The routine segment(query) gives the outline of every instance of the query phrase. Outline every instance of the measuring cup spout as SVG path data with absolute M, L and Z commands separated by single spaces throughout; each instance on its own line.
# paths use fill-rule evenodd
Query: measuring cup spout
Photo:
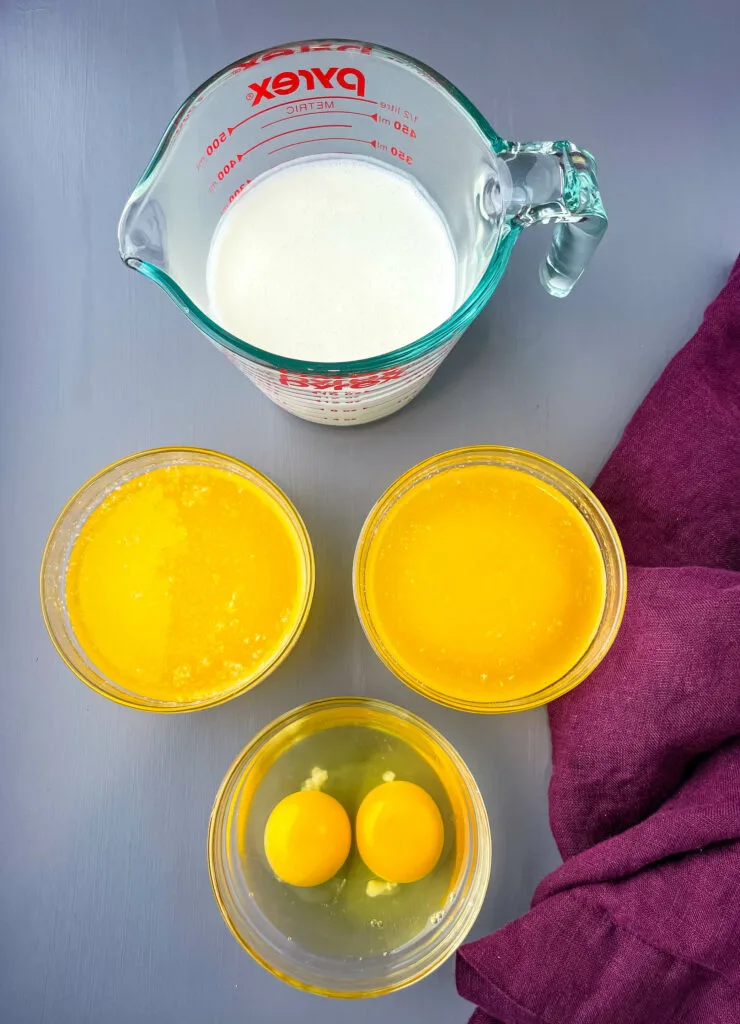
M 143 262 L 165 271 L 165 220 L 161 204 L 146 192 L 141 192 L 137 189 L 128 200 L 121 215 L 118 228 L 119 254 L 126 265 L 134 269 L 140 269 Z

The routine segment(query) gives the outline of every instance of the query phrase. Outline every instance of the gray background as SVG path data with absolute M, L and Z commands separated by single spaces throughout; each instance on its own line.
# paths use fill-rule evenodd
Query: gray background
M 480 2 L 443 3 L 326 0 L 254 3 L 222 0 L 0 0 L 0 344 L 1 546 L 0 859 L 0 1020 L 5 1024 L 187 1024 L 291 1021 L 303 1015 L 320 1022 L 464 1021 L 470 1008 L 455 996 L 452 961 L 422 983 L 394 996 L 349 1006 L 295 992 L 255 965 L 228 934 L 211 896 L 205 862 L 205 829 L 213 795 L 231 760 L 260 726 L 298 703 L 329 694 L 369 694 L 401 702 L 439 727 L 462 752 L 480 784 L 492 819 L 495 853 L 492 882 L 475 934 L 484 934 L 525 911 L 538 879 L 558 862 L 545 811 L 550 744 L 545 711 L 504 718 L 471 717 L 435 706 L 403 688 L 377 661 L 361 634 L 351 599 L 350 568 L 355 537 L 373 500 L 401 470 L 439 450 L 472 442 L 510 443 L 545 453 L 591 481 L 638 403 L 671 354 L 691 335 L 740 247 L 740 6 L 736 0 Z M 509 139 L 570 138 L 596 153 L 611 226 L 594 263 L 569 299 L 556 302 L 539 287 L 536 269 L 548 241 L 546 229 L 524 233 L 494 299 L 423 395 L 393 419 L 343 432 L 301 423 L 271 405 L 197 333 L 162 292 L 118 263 L 115 232 L 119 212 L 176 107 L 192 89 L 219 67 L 261 46 L 324 34 L 377 40 L 416 55 L 449 76 Z M 303 512 L 315 546 L 318 571 L 316 603 L 302 641 L 287 662 L 251 695 L 195 716 L 155 717 L 119 708 L 90 692 L 65 669 L 46 638 L 38 609 L 37 574 L 43 543 L 57 511 L 73 490 L 102 465 L 138 448 L 181 443 L 217 448 L 241 457 L 275 478 Z

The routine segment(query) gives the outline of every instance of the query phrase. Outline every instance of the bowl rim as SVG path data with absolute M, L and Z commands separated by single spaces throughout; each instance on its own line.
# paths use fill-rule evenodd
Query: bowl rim
M 470 445 L 442 451 L 417 463 L 394 480 L 373 505 L 362 526 L 355 549 L 352 572 L 355 607 L 367 641 L 386 668 L 411 689 L 436 703 L 458 710 L 482 714 L 505 714 L 540 707 L 570 691 L 591 673 L 606 655 L 615 639 L 623 618 L 627 594 L 627 566 L 621 542 L 613 523 L 601 502 L 577 476 L 553 460 L 525 449 L 498 445 Z M 539 469 L 544 473 L 538 478 L 554 487 L 573 505 L 589 526 L 604 561 L 605 577 L 604 608 L 601 621 L 589 645 L 575 664 L 564 675 L 531 694 L 503 701 L 475 701 L 450 695 L 425 683 L 407 670 L 383 644 L 373 622 L 365 593 L 365 565 L 374 536 L 383 518 L 396 501 L 430 475 L 453 467 L 456 460 L 469 459 L 468 465 L 493 464 L 539 475 L 532 470 Z M 588 508 L 604 532 L 605 541 L 598 533 L 568 492 L 561 485 L 568 485 Z M 608 553 L 611 557 L 612 574 L 609 570 Z
M 309 701 L 281 715 L 262 728 L 243 748 L 231 764 L 218 788 L 209 817 L 206 848 L 209 876 L 214 897 L 227 927 L 242 948 L 267 971 L 293 987 L 316 995 L 347 1000 L 376 997 L 398 991 L 419 981 L 438 968 L 461 945 L 480 912 L 490 879 L 492 859 L 492 839 L 487 809 L 470 769 L 453 745 L 433 726 L 409 710 L 381 699 L 361 696 L 339 696 Z M 449 922 L 460 922 L 450 941 L 439 942 L 440 950 L 420 968 L 400 981 L 389 986 L 377 985 L 362 989 L 341 991 L 304 981 L 288 973 L 265 958 L 238 928 L 231 915 L 221 890 L 219 867 L 218 843 L 228 822 L 226 798 L 231 788 L 258 759 L 266 744 L 285 729 L 320 712 L 344 708 L 370 708 L 416 727 L 438 746 L 454 767 L 466 796 L 470 799 L 471 812 L 467 823 L 473 833 L 470 859 L 460 880 L 460 888 L 465 892 Z
M 131 453 L 106 465 L 87 479 L 73 492 L 56 517 L 45 542 L 39 570 L 39 596 L 43 621 L 54 648 L 67 667 L 90 689 L 119 705 L 156 714 L 172 714 L 193 712 L 218 706 L 245 693 L 260 683 L 283 662 L 300 638 L 309 615 L 315 591 L 315 559 L 310 537 L 304 521 L 293 502 L 277 484 L 250 464 L 218 450 L 195 446 L 174 445 L 149 448 Z M 262 491 L 287 509 L 304 561 L 305 581 L 301 611 L 288 641 L 276 657 L 268 662 L 257 676 L 235 689 L 200 701 L 169 702 L 150 698 L 125 690 L 111 679 L 110 684 L 119 692 L 112 692 L 99 685 L 70 658 L 51 621 L 48 605 L 51 600 L 46 582 L 47 568 L 52 552 L 64 528 L 66 518 L 85 493 L 108 475 L 113 476 L 129 465 L 173 455 L 204 456 L 244 471 Z M 141 474 L 133 473 L 130 479 L 159 468 L 166 468 L 167 462 L 144 468 Z M 68 563 L 71 547 L 62 560 L 65 573 Z M 122 481 L 112 486 L 111 491 L 122 485 Z M 66 596 L 61 595 L 66 607 Z M 199 464 L 195 458 L 192 464 Z

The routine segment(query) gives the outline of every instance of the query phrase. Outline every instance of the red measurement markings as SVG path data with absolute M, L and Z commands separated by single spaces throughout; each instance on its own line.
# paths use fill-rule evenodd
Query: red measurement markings
M 293 106 L 320 104 L 322 109 L 311 111 L 302 111 L 265 123 L 261 127 L 266 128 L 283 121 L 302 116 L 335 115 L 363 116 L 373 119 L 376 123 L 380 120 L 377 114 L 368 114 L 363 111 L 341 110 L 334 110 L 335 99 L 318 97 L 306 100 L 290 101 L 273 106 L 249 117 L 215 136 L 206 147 L 205 151 L 198 159 L 195 166 L 198 171 L 202 168 L 208 158 L 214 155 L 219 148 L 227 141 L 236 128 L 255 117 L 274 109 Z M 358 97 L 345 97 L 346 100 L 373 103 L 377 101 L 363 99 Z
M 377 143 L 376 140 L 371 140 L 361 139 L 344 136 L 342 137 L 327 137 L 313 138 L 292 143 L 287 144 L 268 151 L 268 156 L 288 148 L 310 143 L 316 143 L 326 141 L 340 141 L 345 142 L 349 141 L 359 143 L 367 144 L 376 147 Z
M 365 374 L 359 374 L 348 377 L 327 377 L 298 374 L 283 370 L 279 372 L 279 383 L 290 387 L 309 388 L 321 391 L 329 390 L 333 391 L 358 390 L 371 387 L 398 379 L 404 376 L 404 369 L 400 367 L 394 367 L 377 373 Z
M 222 209 L 221 214 L 225 213 L 228 208 L 247 186 L 251 183 L 252 179 L 248 179 L 237 187 L 235 191 L 230 195 L 228 200 Z
M 309 103 L 317 100 L 330 99 L 337 100 L 336 94 L 327 94 L 319 96 L 314 96 L 309 98 L 295 99 L 272 105 L 254 113 L 228 128 L 228 134 L 230 135 L 238 128 L 252 119 L 270 111 L 283 107 L 297 104 L 303 102 Z M 354 96 L 341 96 L 341 102 L 361 102 L 377 105 L 378 101 Z
M 203 155 L 201 155 L 196 164 L 196 170 L 199 170 L 205 162 L 206 158 L 211 156 L 227 141 L 228 136 L 226 131 L 222 131 L 210 141 L 206 147 Z
M 333 141 L 352 142 L 369 145 L 375 149 L 385 152 L 389 152 L 391 156 L 405 163 L 409 166 L 413 164 L 413 160 L 412 156 L 394 146 L 391 147 L 375 139 L 370 140 L 344 136 L 340 137 L 328 137 L 312 138 L 286 144 L 268 151 L 268 155 L 272 155 L 283 150 L 306 144 L 328 141 Z
M 376 139 L 368 141 L 371 146 L 381 152 L 390 153 L 391 156 L 405 163 L 409 166 L 413 164 L 413 159 L 411 155 L 395 146 L 390 146 Z M 368 140 L 353 140 L 362 142 Z
M 336 123 L 332 124 L 326 124 L 302 127 L 288 130 L 274 135 L 257 143 L 241 153 L 237 153 L 237 160 L 240 161 L 250 153 L 256 149 L 276 139 L 293 133 L 302 132 L 313 130 L 320 130 L 332 128 L 352 128 L 351 124 Z M 317 140 L 308 140 L 311 141 L 319 141 Z
M 393 127 L 396 131 L 399 131 L 414 140 L 417 136 L 416 132 L 409 124 L 405 124 L 398 120 L 394 120 Z
M 407 165 L 411 165 L 413 162 L 412 156 L 394 146 L 390 147 L 390 152 L 392 156 L 407 164 Z
M 217 180 L 212 181 L 209 186 L 209 192 L 213 193 L 219 182 L 223 181 L 237 166 L 237 160 L 232 157 L 217 173 Z
M 379 105 L 384 110 L 388 111 L 389 113 L 396 114 L 409 121 L 416 123 L 419 117 L 406 109 L 403 109 L 400 105 L 381 101 Z
M 262 126 L 263 129 L 278 123 L 299 117 L 312 116 L 323 116 L 328 112 L 325 110 L 309 111 L 292 114 L 286 116 L 267 123 Z M 343 114 L 355 117 L 359 116 L 363 116 L 377 121 L 377 114 L 369 114 L 361 111 L 339 110 L 331 110 L 331 113 L 338 115 Z
M 393 121 L 388 117 L 378 114 L 375 118 L 379 126 L 391 128 L 402 133 L 403 135 L 413 139 L 417 138 L 416 130 L 408 124 L 397 119 Z

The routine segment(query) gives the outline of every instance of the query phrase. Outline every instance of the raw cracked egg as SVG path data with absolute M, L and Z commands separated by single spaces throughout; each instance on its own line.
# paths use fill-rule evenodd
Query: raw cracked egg
M 419 881 L 433 870 L 442 852 L 444 841 L 444 827 L 441 814 L 435 802 L 422 787 L 407 781 L 389 781 L 375 787 L 362 801 L 356 819 L 356 841 L 361 858 L 373 874 L 390 883 L 409 883 Z
M 270 868 L 280 880 L 291 885 L 302 887 L 319 885 L 333 877 L 346 861 L 351 846 L 351 825 L 344 807 L 333 797 L 317 789 L 308 789 L 289 794 L 274 807 L 267 820 L 264 836 L 264 849 Z

